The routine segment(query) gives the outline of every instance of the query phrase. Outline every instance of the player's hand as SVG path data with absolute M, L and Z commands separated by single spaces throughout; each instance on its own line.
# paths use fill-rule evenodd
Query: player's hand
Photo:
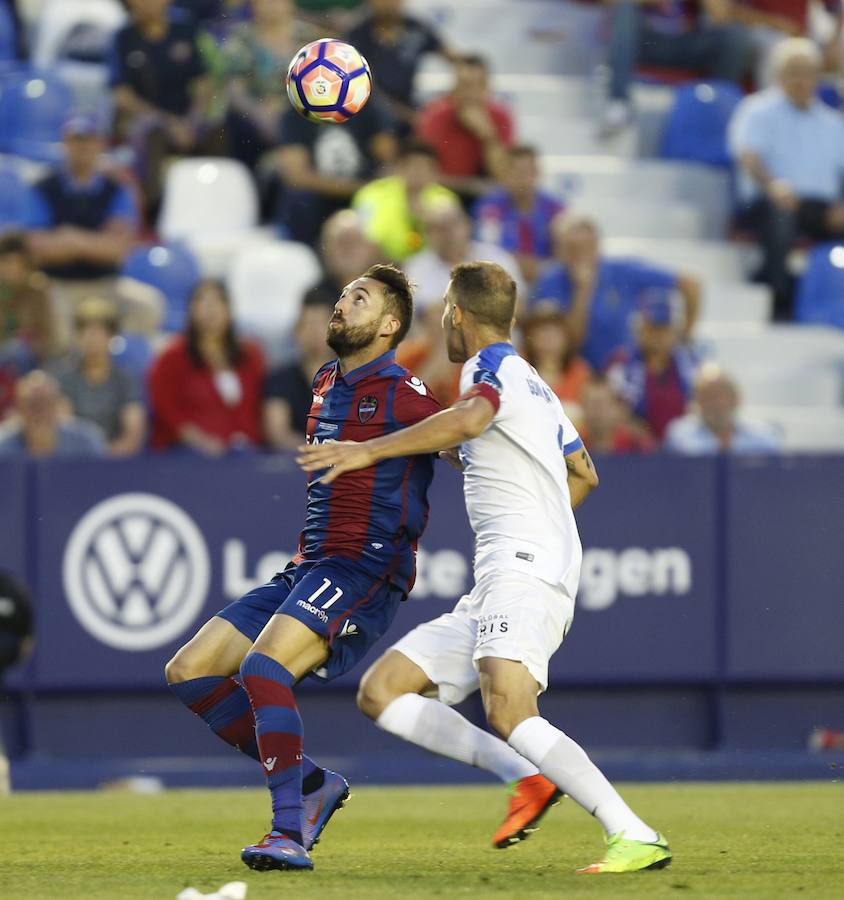
M 446 462 L 458 471 L 462 473 L 464 468 L 459 456 L 459 448 L 455 447 L 447 450 L 439 451 L 438 455 L 440 459 Z
M 305 472 L 313 472 L 325 469 L 327 470 L 318 480 L 326 484 L 330 484 L 344 473 L 369 467 L 376 462 L 373 452 L 366 442 L 343 441 L 318 444 L 311 444 L 300 446 L 296 461 Z

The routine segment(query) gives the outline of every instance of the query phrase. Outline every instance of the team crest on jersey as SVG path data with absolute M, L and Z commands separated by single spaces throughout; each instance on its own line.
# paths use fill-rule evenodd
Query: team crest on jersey
M 371 395 L 367 395 L 360 400 L 358 406 L 358 415 L 360 423 L 364 424 L 370 421 L 376 413 L 378 406 L 378 401 L 376 397 Z

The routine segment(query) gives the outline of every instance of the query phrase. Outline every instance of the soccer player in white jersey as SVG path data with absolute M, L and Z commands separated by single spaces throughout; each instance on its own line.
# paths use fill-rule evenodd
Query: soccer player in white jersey
M 463 467 L 466 505 L 476 538 L 475 586 L 452 611 L 413 630 L 384 654 L 363 677 L 358 698 L 360 709 L 383 729 L 434 752 L 483 768 L 517 784 L 508 815 L 492 842 L 503 848 L 528 836 L 546 809 L 564 792 L 602 823 L 609 843 L 603 859 L 577 871 L 586 874 L 635 871 L 668 866 L 672 855 L 665 840 L 635 814 L 578 744 L 539 714 L 537 698 L 547 687 L 548 662 L 571 627 L 582 553 L 573 510 L 599 482 L 593 463 L 556 396 L 510 343 L 516 296 L 515 284 L 502 268 L 492 263 L 474 262 L 455 267 L 444 300 L 443 322 L 450 360 L 463 363 L 460 398 L 453 406 L 401 431 L 361 443 L 341 442 L 303 447 L 299 461 L 307 471 L 323 470 L 326 483 L 385 458 L 441 451 Z M 501 739 L 477 727 L 450 707 L 480 688 L 488 723 Z

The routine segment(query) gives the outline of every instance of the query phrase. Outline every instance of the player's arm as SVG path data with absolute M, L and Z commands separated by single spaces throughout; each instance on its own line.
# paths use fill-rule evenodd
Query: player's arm
M 460 399 L 452 406 L 400 431 L 363 442 L 337 442 L 302 446 L 297 460 L 304 470 L 310 472 L 331 468 L 322 478 L 323 483 L 330 483 L 344 473 L 369 467 L 384 459 L 433 453 L 451 448 L 479 436 L 490 424 L 496 413 L 495 403 L 479 392 Z
M 567 470 L 567 478 L 572 508 L 576 509 L 594 488 L 598 487 L 599 481 L 596 469 L 587 450 L 581 444 L 578 448 L 564 456 Z

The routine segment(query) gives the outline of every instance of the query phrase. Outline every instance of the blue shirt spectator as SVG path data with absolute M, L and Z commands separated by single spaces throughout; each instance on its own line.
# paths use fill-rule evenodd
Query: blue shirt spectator
M 539 189 L 539 169 L 535 149 L 525 146 L 517 146 L 508 150 L 508 166 L 502 180 L 503 184 L 478 200 L 473 211 L 477 239 L 485 243 L 495 243 L 517 256 L 525 281 L 532 282 L 536 279 L 541 263 L 552 256 L 551 222 L 563 209 L 563 205 L 556 197 Z
M 34 262 L 50 275 L 70 279 L 92 279 L 115 274 L 130 246 L 139 226 L 139 216 L 133 196 L 124 185 L 100 169 L 100 159 L 104 146 L 102 127 L 92 115 L 72 114 L 65 123 L 63 134 L 65 155 L 64 163 L 32 186 L 27 199 L 26 225 L 32 231 L 31 242 Z

